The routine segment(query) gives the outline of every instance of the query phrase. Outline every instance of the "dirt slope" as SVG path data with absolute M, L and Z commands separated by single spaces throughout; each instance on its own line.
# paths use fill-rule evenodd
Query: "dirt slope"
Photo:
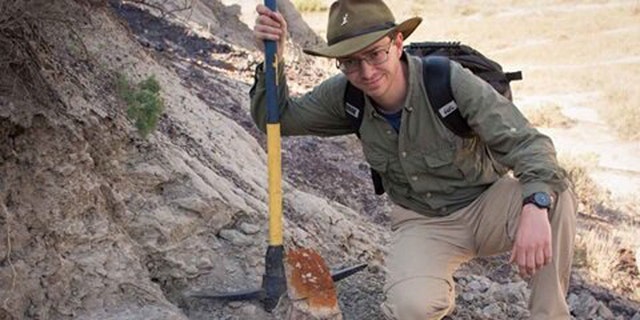
M 45 15 L 61 17 L 65 23 L 47 20 L 23 22 L 33 25 L 37 38 L 9 38 L 34 43 L 27 51 L 42 56 L 53 72 L 41 74 L 51 96 L 40 100 L 41 92 L 3 91 L 0 101 L 1 145 L 2 163 L 0 249 L 0 317 L 4 319 L 152 319 L 223 318 L 226 313 L 244 319 L 270 317 L 259 309 L 186 301 L 184 291 L 212 287 L 223 291 L 258 285 L 264 268 L 263 254 L 266 248 L 266 166 L 263 148 L 242 126 L 223 113 L 237 113 L 246 118 L 248 84 L 229 77 L 227 73 L 243 68 L 239 63 L 229 67 L 234 57 L 246 64 L 246 52 L 233 50 L 227 43 L 205 41 L 206 54 L 187 43 L 165 43 L 166 47 L 152 45 L 153 37 L 140 42 L 116 13 L 123 5 L 90 7 L 71 1 L 58 1 L 42 7 Z M 315 247 L 335 266 L 379 257 L 381 237 L 368 234 L 378 228 L 351 209 L 285 184 L 288 213 L 286 238 L 289 244 Z M 166 108 L 155 133 L 142 140 L 126 116 L 124 102 L 116 93 L 117 71 L 135 83 L 153 74 L 161 86 Z M 4 66 L 2 84 L 30 80 L 14 65 Z M 175 40 L 196 39 L 184 36 L 190 32 L 183 28 Z M 155 53 L 170 52 L 171 60 Z M 221 54 L 224 58 L 210 57 L 210 53 Z

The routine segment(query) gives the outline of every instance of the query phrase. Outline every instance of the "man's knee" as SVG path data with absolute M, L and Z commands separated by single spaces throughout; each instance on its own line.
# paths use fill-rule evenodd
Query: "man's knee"
M 441 319 L 448 314 L 453 309 L 455 301 L 455 294 L 452 282 L 442 279 L 427 277 L 415 278 L 406 280 L 391 286 L 386 293 L 386 300 L 382 305 L 382 310 L 387 319 L 394 320 L 412 320 Z

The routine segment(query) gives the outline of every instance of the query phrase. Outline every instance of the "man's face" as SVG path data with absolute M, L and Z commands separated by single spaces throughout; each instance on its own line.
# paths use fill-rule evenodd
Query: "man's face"
M 384 96 L 391 87 L 393 82 L 398 75 L 401 66 L 400 62 L 400 58 L 402 51 L 402 35 L 398 34 L 392 39 L 386 37 L 364 49 L 348 57 L 338 59 L 338 65 L 351 83 L 366 94 L 375 99 Z

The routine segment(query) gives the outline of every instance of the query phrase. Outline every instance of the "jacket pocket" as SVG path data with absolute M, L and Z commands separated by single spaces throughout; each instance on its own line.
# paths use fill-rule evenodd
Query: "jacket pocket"
M 383 174 L 387 172 L 388 171 L 388 167 L 389 161 L 385 156 L 378 154 L 366 154 L 366 158 L 368 163 L 370 167 L 379 173 Z
M 464 178 L 463 172 L 457 165 L 455 160 L 456 158 L 456 151 L 454 147 L 450 146 L 450 147 L 439 148 L 428 151 L 423 155 L 427 170 L 429 174 L 435 177 L 459 180 Z

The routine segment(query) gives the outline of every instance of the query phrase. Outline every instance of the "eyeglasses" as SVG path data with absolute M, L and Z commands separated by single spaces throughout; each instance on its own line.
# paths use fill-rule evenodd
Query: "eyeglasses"
M 356 58 L 336 59 L 336 67 L 346 74 L 352 73 L 360 70 L 361 68 L 362 62 L 366 62 L 370 65 L 378 65 L 384 63 L 388 60 L 390 50 L 392 45 L 395 41 L 391 41 L 387 49 L 381 48 L 370 52 L 366 54 L 361 58 Z

